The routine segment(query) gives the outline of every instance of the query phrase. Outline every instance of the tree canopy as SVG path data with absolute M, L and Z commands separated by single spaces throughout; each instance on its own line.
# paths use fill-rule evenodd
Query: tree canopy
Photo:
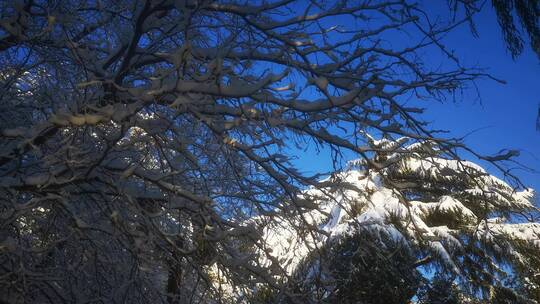
M 518 153 L 512 149 L 485 156 L 426 124 L 422 113 L 431 103 L 453 100 L 480 78 L 496 80 L 479 68 L 464 66 L 443 43 L 445 35 L 470 19 L 470 13 L 450 9 L 441 16 L 431 16 L 422 3 L 407 1 L 261 1 L 157 0 L 49 1 L 0 1 L 0 301 L 11 303 L 195 303 L 369 301 L 366 294 L 397 303 L 437 295 L 440 280 L 453 288 L 457 297 L 489 302 L 501 294 L 539 301 L 538 223 L 534 221 L 533 196 L 506 166 Z M 333 157 L 335 171 L 309 176 L 294 165 L 294 160 L 304 149 L 329 149 Z M 493 167 L 506 181 L 493 177 L 479 166 L 461 159 L 465 154 Z M 439 54 L 445 63 L 435 65 L 427 54 Z M 353 153 L 358 160 L 347 165 L 344 153 Z

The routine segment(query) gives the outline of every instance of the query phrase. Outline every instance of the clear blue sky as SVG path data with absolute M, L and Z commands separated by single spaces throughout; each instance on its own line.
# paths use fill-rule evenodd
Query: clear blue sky
M 498 78 L 507 81 L 506 85 L 489 80 L 482 80 L 477 83 L 481 100 L 476 99 L 476 91 L 466 92 L 465 97 L 456 103 L 449 102 L 445 104 L 432 103 L 427 109 L 426 118 L 432 122 L 432 128 L 450 130 L 450 137 L 461 137 L 475 130 L 464 141 L 471 147 L 484 154 L 495 154 L 502 149 L 516 149 L 521 152 L 520 163 L 540 172 L 540 135 L 535 126 L 540 100 L 540 61 L 528 47 L 515 61 L 506 50 L 494 12 L 487 2 L 487 7 L 475 18 L 479 36 L 478 38 L 473 37 L 468 26 L 464 25 L 447 37 L 446 45 L 453 49 L 458 57 L 462 58 L 466 66 L 475 66 L 487 68 L 489 73 Z M 296 163 L 302 171 L 311 173 L 331 170 L 331 164 L 327 151 L 317 155 L 312 150 L 301 154 Z M 514 172 L 527 185 L 540 191 L 540 173 L 520 170 Z M 492 173 L 500 176 L 493 168 L 485 167 Z
M 540 99 L 540 61 L 530 49 L 526 48 L 523 54 L 514 61 L 508 53 L 502 40 L 502 36 L 493 10 L 489 7 L 476 18 L 479 37 L 474 39 L 466 25 L 448 37 L 447 43 L 466 64 L 475 65 L 488 68 L 489 73 L 498 78 L 504 80 L 508 83 L 503 85 L 493 81 L 485 80 L 477 82 L 481 100 L 465 99 L 455 104 L 435 105 L 428 110 L 428 114 L 435 127 L 450 130 L 454 136 L 461 136 L 475 130 L 480 129 L 467 137 L 465 142 L 472 147 L 485 154 L 493 154 L 504 148 L 518 149 L 521 153 L 519 160 L 524 164 L 536 171 L 540 170 L 540 132 L 536 130 L 536 121 Z M 540 191 L 540 173 L 516 171 L 524 183 Z

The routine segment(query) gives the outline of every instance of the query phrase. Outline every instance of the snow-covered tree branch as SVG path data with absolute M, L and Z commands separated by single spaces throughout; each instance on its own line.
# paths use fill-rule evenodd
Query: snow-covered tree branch
M 346 299 L 355 281 L 336 273 L 365 258 L 367 262 L 348 276 L 362 281 L 371 263 L 385 265 L 379 271 L 388 277 L 408 276 L 396 284 L 403 290 L 385 293 L 407 302 L 431 279 L 427 271 L 451 274 L 449 281 L 464 296 L 487 300 L 497 287 L 528 292 L 523 296 L 539 301 L 540 263 L 537 256 L 539 224 L 527 219 L 535 211 L 531 194 L 504 164 L 517 155 L 512 151 L 487 156 L 476 152 L 457 139 L 443 137 L 423 120 L 423 106 L 455 98 L 478 78 L 492 78 L 481 69 L 464 66 L 442 44 L 442 38 L 471 16 L 449 11 L 445 19 L 432 20 L 419 3 L 406 1 L 209 1 L 205 0 L 77 1 L 26 1 L 1 2 L 0 10 L 0 302 L 21 303 L 121 302 L 126 303 L 208 303 L 274 301 L 302 303 Z M 335 160 L 335 173 L 309 176 L 294 166 L 294 146 L 330 149 Z M 460 159 L 461 151 L 496 168 L 508 181 L 497 179 L 476 164 Z M 433 64 L 422 55 L 427 52 L 438 52 L 449 58 L 444 64 Z M 348 150 L 359 159 L 347 165 L 341 155 Z M 502 284 L 511 276 L 516 285 Z M 354 248 L 353 256 L 338 258 Z

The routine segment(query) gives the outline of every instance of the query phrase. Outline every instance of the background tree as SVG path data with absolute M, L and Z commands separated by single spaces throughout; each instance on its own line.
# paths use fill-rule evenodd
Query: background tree
M 374 160 L 389 164 L 384 170 L 371 170 L 364 159 L 352 162 L 350 168 L 340 173 L 341 177 L 335 177 L 347 183 L 335 189 L 309 189 L 303 195 L 318 199 L 319 209 L 306 214 L 309 225 L 320 227 L 320 232 L 313 237 L 304 239 L 296 235 L 294 227 L 286 223 L 266 229 L 268 247 L 273 248 L 273 257 L 282 259 L 283 265 L 291 265 L 288 271 L 292 274 L 291 284 L 299 289 L 304 302 L 344 303 L 408 303 L 415 296 L 422 303 L 536 303 L 538 286 L 536 275 L 540 270 L 536 265 L 538 247 L 540 240 L 540 224 L 528 219 L 537 209 L 532 202 L 532 193 L 528 191 L 517 192 L 503 181 L 489 174 L 475 163 L 447 158 L 429 142 L 408 145 L 405 137 L 398 140 L 373 140 L 372 145 L 380 151 L 375 153 Z M 322 191 L 331 193 L 332 201 L 325 198 Z
M 321 228 L 309 224 L 306 214 L 321 207 L 300 191 L 309 186 L 321 189 L 344 187 L 339 180 L 320 181 L 320 176 L 305 176 L 292 165 L 290 147 L 316 146 L 332 149 L 336 168 L 340 167 L 342 152 L 351 151 L 366 161 L 369 170 L 382 171 L 390 165 L 387 160 L 372 158 L 373 153 L 394 152 L 394 148 L 372 146 L 368 132 L 393 137 L 406 136 L 420 142 L 429 141 L 450 159 L 458 158 L 454 148 L 464 149 L 504 170 L 501 163 L 516 154 L 511 152 L 493 156 L 479 156 L 456 140 L 440 138 L 421 119 L 422 108 L 406 105 L 407 97 L 414 96 L 418 103 L 447 99 L 479 77 L 490 77 L 479 70 L 463 67 L 457 59 L 442 66 L 433 66 L 420 55 L 427 51 L 448 54 L 440 40 L 449 31 L 469 19 L 466 15 L 431 24 L 419 4 L 405 1 L 339 1 L 322 3 L 286 0 L 268 1 L 47 1 L 0 1 L 0 145 L 0 300 L 17 303 L 30 302 L 70 303 L 75 302 L 220 302 L 242 300 L 256 287 L 263 285 L 292 299 L 287 266 L 273 256 L 263 235 L 254 230 L 257 217 L 273 224 L 288 223 L 305 239 L 317 238 Z M 403 203 L 412 198 L 403 193 Z

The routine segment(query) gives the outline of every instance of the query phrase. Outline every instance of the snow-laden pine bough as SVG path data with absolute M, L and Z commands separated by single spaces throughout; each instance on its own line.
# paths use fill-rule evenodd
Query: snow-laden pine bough
M 534 193 L 531 189 L 517 190 L 498 178 L 486 172 L 481 166 L 468 161 L 449 159 L 430 142 L 407 145 L 408 139 L 372 141 L 373 147 L 381 152 L 375 154 L 374 159 L 389 164 L 382 170 L 371 170 L 364 159 L 350 162 L 348 168 L 320 182 L 332 186 L 305 190 L 299 197 L 319 207 L 293 220 L 283 211 L 271 217 L 260 216 L 249 223 L 262 230 L 261 246 L 253 252 L 259 257 L 259 265 L 273 270 L 276 277 L 297 293 L 284 293 L 261 284 L 247 288 L 250 300 L 285 302 L 327 302 L 404 303 L 415 297 L 420 301 L 430 301 L 418 295 L 420 291 L 442 277 L 464 303 L 476 303 L 474 299 L 496 300 L 496 290 L 503 290 L 517 303 L 529 303 L 525 293 L 534 294 L 539 288 L 540 223 L 530 221 L 525 214 L 538 210 L 533 203 Z

